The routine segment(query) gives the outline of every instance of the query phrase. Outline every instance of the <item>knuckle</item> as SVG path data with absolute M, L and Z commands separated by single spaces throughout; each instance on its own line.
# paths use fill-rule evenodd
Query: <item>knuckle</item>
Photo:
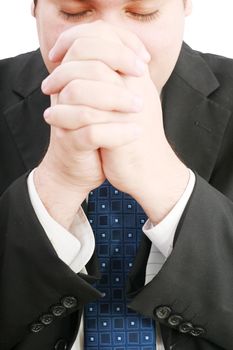
M 89 122 L 91 119 L 91 114 L 90 109 L 83 107 L 82 106 L 79 110 L 78 116 L 79 114 L 79 119 L 84 122 Z
M 69 82 L 64 88 L 61 92 L 59 97 L 61 98 L 59 100 L 62 102 L 68 101 L 72 102 L 77 101 L 77 100 L 79 96 L 79 82 L 76 80 L 72 80 L 74 81 Z

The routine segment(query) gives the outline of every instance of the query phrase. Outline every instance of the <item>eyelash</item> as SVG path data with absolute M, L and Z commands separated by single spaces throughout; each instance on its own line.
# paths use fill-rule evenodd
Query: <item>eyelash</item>
M 91 12 L 89 11 L 84 11 L 79 13 L 75 13 L 73 14 L 62 11 L 61 10 L 61 15 L 65 17 L 67 20 L 72 19 L 78 19 L 82 18 L 87 17 L 88 12 Z
M 157 11 L 155 11 L 155 12 L 147 14 L 130 13 L 130 17 L 131 16 L 138 20 L 142 22 L 150 22 L 154 20 L 159 16 L 159 12 Z
M 155 12 L 147 14 L 142 14 L 130 12 L 127 13 L 130 13 L 130 16 L 142 22 L 148 22 L 152 21 L 158 17 L 159 13 L 160 12 L 156 11 Z M 87 17 L 89 12 L 92 12 L 90 11 L 85 11 L 78 13 L 73 14 L 62 11 L 61 10 L 61 15 L 65 17 L 68 20 L 76 19 L 76 20 Z

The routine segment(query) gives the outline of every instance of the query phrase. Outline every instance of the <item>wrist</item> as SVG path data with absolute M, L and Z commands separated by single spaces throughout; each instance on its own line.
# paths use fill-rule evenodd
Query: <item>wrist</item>
M 86 198 L 88 194 L 89 190 L 80 189 L 76 186 L 66 183 L 64 178 L 59 176 L 56 171 L 52 171 L 52 168 L 47 168 L 43 162 L 35 169 L 33 177 L 35 187 L 38 194 L 43 204 L 50 215 L 60 224 L 68 230 L 71 225 L 75 216 L 82 203 Z
M 153 173 L 153 171 L 151 171 L 150 179 L 147 178 L 147 181 L 141 193 L 139 191 L 137 196 L 134 196 L 144 210 L 151 222 L 157 224 L 163 220 L 173 208 L 180 199 L 185 191 L 189 181 L 190 174 L 189 169 L 174 155 L 173 159 L 170 159 L 168 163 L 164 162 L 163 166 L 159 170 L 157 166 Z

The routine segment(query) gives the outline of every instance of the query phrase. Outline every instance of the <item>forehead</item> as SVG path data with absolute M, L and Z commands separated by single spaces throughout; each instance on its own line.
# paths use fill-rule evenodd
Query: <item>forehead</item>
M 139 4 L 141 5 L 149 3 L 154 3 L 159 1 L 157 0 L 56 0 L 56 2 L 63 2 L 76 4 L 95 4 L 101 6 L 107 6 L 112 7 L 126 4 L 130 3 L 131 4 Z

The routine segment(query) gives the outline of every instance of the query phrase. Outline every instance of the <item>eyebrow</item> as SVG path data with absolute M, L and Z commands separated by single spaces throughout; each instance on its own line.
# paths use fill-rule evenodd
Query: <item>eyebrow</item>
M 146 2 L 150 2 L 154 0 L 125 0 L 124 2 L 139 3 Z M 85 3 L 89 3 L 94 1 L 96 0 L 75 0 L 76 2 Z
M 150 3 L 156 0 L 123 0 L 125 1 L 121 1 L 126 4 L 128 4 L 126 3 L 133 5 L 133 4 L 137 5 L 141 5 L 143 2 L 146 3 Z M 70 0 L 72 1 L 72 3 L 88 4 L 95 3 L 97 1 L 97 3 L 101 3 L 101 0 Z M 58 2 L 61 0 L 56 0 L 54 1 Z

